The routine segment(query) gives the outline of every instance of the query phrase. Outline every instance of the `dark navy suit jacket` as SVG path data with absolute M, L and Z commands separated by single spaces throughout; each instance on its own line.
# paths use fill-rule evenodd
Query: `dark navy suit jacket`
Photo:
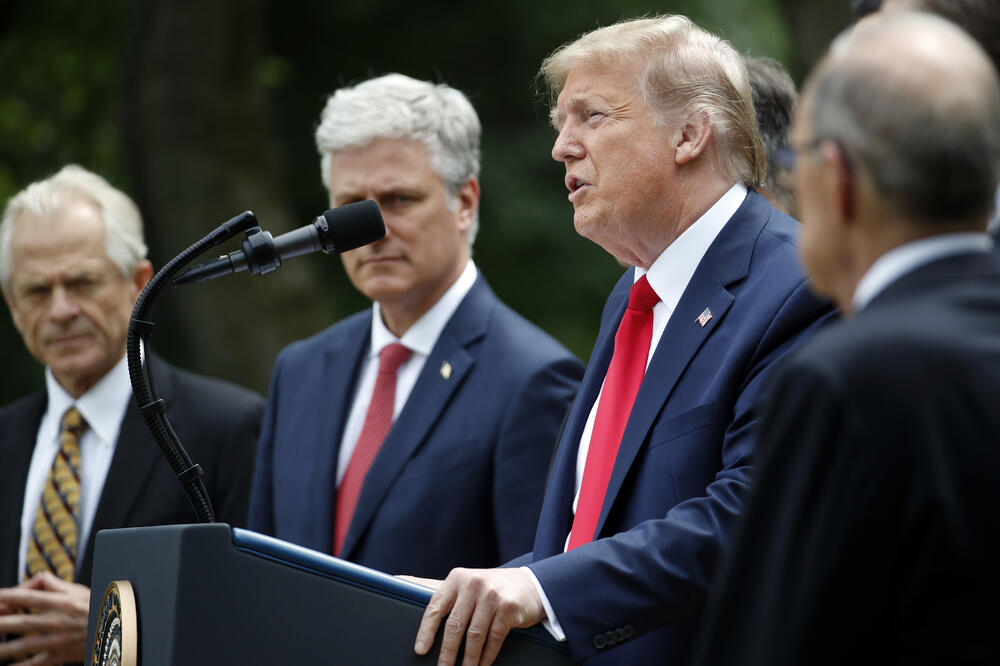
M 500 302 L 480 276 L 446 325 L 426 361 L 415 386 L 368 473 L 342 551 L 343 558 L 386 572 L 443 578 L 454 566 L 488 567 L 496 565 L 530 548 L 538 517 L 546 475 L 559 430 L 582 376 L 582 364 L 559 344 Z M 326 553 L 332 549 L 336 473 L 340 441 L 355 390 L 360 364 L 370 347 L 371 310 L 356 314 L 309 339 L 292 344 L 279 355 L 273 375 L 257 459 L 249 522 L 252 529 Z M 451 366 L 449 377 L 440 370 L 446 360 Z
M 769 383 L 762 414 L 757 476 L 732 553 L 722 571 L 699 641 L 700 665 L 755 666 L 858 664 L 997 664 L 1000 650 L 994 607 L 1000 594 L 1000 538 L 996 510 L 1000 503 L 1000 408 L 1000 259 L 991 253 L 971 252 L 938 259 L 898 277 L 855 316 L 830 327 L 793 354 Z
M 830 306 L 811 296 L 796 258 L 797 222 L 775 210 L 758 194 L 752 191 L 709 248 L 673 312 L 648 367 L 623 436 L 593 543 L 562 553 L 571 524 L 578 446 L 584 426 L 612 357 L 614 337 L 633 283 L 633 269 L 624 275 L 607 301 L 598 340 L 557 450 L 529 565 L 550 601 L 576 659 L 612 664 L 686 663 L 696 625 L 720 552 L 727 546 L 748 486 L 758 390 L 774 364 L 830 312 Z M 703 326 L 696 320 L 708 308 L 712 316 Z

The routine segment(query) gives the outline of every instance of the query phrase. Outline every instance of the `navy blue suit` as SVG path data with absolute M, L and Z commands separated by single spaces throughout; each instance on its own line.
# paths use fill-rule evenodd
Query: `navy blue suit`
M 775 210 L 759 195 L 752 191 L 709 248 L 671 316 L 648 367 L 623 436 L 593 543 L 562 553 L 571 524 L 578 448 L 581 434 L 612 357 L 614 337 L 627 303 L 634 271 L 625 273 L 606 303 L 598 340 L 557 450 L 529 565 L 545 590 L 576 659 L 608 664 L 686 663 L 698 618 L 721 551 L 727 546 L 749 483 L 758 390 L 774 364 L 830 313 L 830 307 L 810 294 L 796 257 L 797 222 Z M 703 326 L 696 320 L 708 307 L 713 315 Z
M 412 391 L 368 473 L 341 554 L 343 558 L 386 572 L 443 578 L 454 566 L 490 567 L 530 549 L 544 490 L 545 478 L 559 430 L 582 376 L 582 364 L 558 343 L 500 302 L 480 276 L 446 325 L 431 352 Z M 360 363 L 370 348 L 371 311 L 364 311 L 284 350 L 276 362 L 258 452 L 249 519 L 251 529 L 327 553 L 332 549 L 338 451 L 345 423 L 355 392 Z M 451 365 L 450 377 L 440 373 L 445 360 Z

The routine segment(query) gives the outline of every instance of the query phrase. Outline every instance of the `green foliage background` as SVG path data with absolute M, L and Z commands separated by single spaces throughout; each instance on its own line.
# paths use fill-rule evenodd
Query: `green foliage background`
M 202 0 L 108 0 L 91 4 L 63 0 L 6 0 L 0 11 L 0 202 L 28 184 L 73 161 L 100 173 L 136 198 L 146 217 L 153 261 L 158 266 L 228 217 L 253 206 L 264 228 L 278 232 L 257 205 L 296 227 L 328 207 L 311 134 L 326 96 L 336 87 L 391 71 L 448 83 L 468 93 L 484 125 L 481 225 L 474 258 L 502 299 L 549 331 L 585 360 L 592 344 L 603 299 L 622 269 L 600 249 L 575 234 L 562 180 L 563 168 L 549 157 L 554 133 L 547 124 L 547 109 L 534 85 L 537 68 L 545 54 L 583 32 L 631 16 L 680 12 L 729 39 L 739 50 L 776 57 L 799 75 L 804 51 L 789 26 L 801 21 L 801 9 L 772 0 L 547 3 L 534 0 L 468 3 L 355 0 L 320 2 L 309 0 L 210 0 L 215 11 L 201 20 Z M 367 305 L 348 283 L 336 257 L 299 258 L 309 279 L 295 283 L 296 302 L 270 295 L 263 305 L 250 300 L 261 283 L 239 275 L 215 282 L 207 301 L 190 302 L 185 294 L 174 294 L 161 313 L 166 332 L 154 337 L 154 346 L 171 360 L 196 371 L 214 374 L 265 391 L 270 364 L 282 346 Z M 152 92 L 181 100 L 160 122 L 182 121 L 202 132 L 154 148 L 143 134 L 129 130 L 136 94 Z M 0 323 L 5 375 L 0 388 L 0 405 L 42 385 L 41 374 L 6 317 Z M 242 156 L 212 167 L 214 180 L 244 179 L 244 192 L 268 189 L 268 201 L 183 187 L 207 136 L 211 137 L 210 155 L 242 151 Z M 183 79 L 177 84 L 177 63 L 194 57 L 229 67 L 217 93 L 188 106 Z M 227 120 L 234 94 L 268 121 L 253 130 Z M 180 225 L 154 194 L 161 186 L 200 214 Z M 150 162 L 170 166 L 152 182 L 142 180 Z M 233 332 L 236 325 L 268 334 L 248 340 Z M 145 50 L 152 35 L 161 46 L 152 59 Z M 840 14 L 831 10 L 828 31 L 835 31 Z M 253 181 L 257 160 L 266 183 Z M 176 27 L 198 25 L 197 35 Z M 212 323 L 227 317 L 239 324 Z

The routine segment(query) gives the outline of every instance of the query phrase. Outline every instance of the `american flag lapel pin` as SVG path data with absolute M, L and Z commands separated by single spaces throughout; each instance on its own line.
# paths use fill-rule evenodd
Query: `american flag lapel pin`
M 696 322 L 703 328 L 713 316 L 710 308 L 706 307 L 704 311 L 697 317 Z
M 444 380 L 448 380 L 452 373 L 452 366 L 448 361 L 444 361 L 440 368 L 440 373 Z

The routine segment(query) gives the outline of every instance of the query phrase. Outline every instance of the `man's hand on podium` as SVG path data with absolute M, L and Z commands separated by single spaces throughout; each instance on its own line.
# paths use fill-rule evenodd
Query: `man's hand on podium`
M 417 654 L 427 654 L 434 642 L 435 635 L 444 619 L 444 629 L 441 651 L 437 662 L 439 666 L 452 666 L 455 662 L 464 636 L 465 646 L 463 666 L 490 665 L 495 661 L 504 640 L 511 629 L 533 626 L 545 618 L 543 606 L 529 575 L 517 568 L 484 570 L 455 568 L 443 582 L 424 579 L 409 579 L 436 589 L 425 611 L 418 632 L 414 649 Z
M 26 666 L 43 666 L 84 661 L 90 597 L 90 589 L 82 585 L 66 582 L 45 571 L 36 575 L 19 586 L 0 589 L 0 633 L 19 635 L 12 640 L 0 643 L 0 659 L 22 658 Z

